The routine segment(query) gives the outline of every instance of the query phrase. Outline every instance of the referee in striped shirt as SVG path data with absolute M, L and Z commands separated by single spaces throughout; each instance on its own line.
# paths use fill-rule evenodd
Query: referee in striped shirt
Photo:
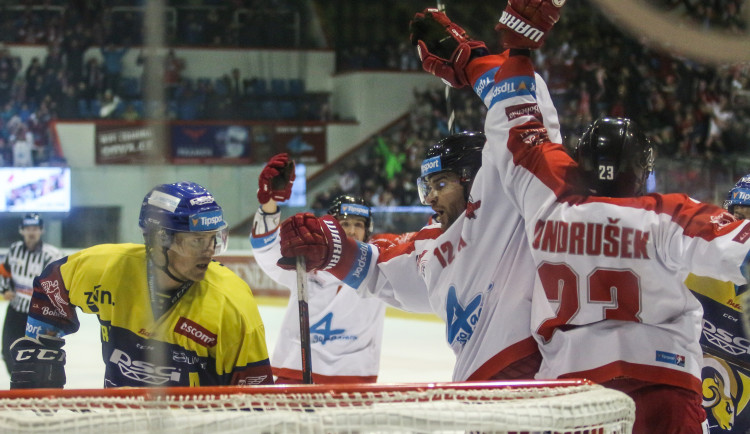
M 37 213 L 25 214 L 18 231 L 24 240 L 12 243 L 9 249 L 4 262 L 0 268 L 0 273 L 3 277 L 2 293 L 4 299 L 10 301 L 5 318 L 2 337 L 2 354 L 7 370 L 11 373 L 12 363 L 9 348 L 16 339 L 24 336 L 33 287 L 33 279 L 40 274 L 47 265 L 63 256 L 60 250 L 55 246 L 43 243 L 41 239 L 43 232 L 43 221 Z

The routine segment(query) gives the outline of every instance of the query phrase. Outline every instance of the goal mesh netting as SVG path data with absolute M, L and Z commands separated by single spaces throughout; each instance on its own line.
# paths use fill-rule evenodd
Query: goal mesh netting
M 518 432 L 561 433 L 631 433 L 635 409 L 632 399 L 624 394 L 583 380 L 561 380 L 545 382 L 505 382 L 343 385 L 281 385 L 273 386 L 147 389 L 64 390 L 44 389 L 0 392 L 0 432 L 5 433 L 181 433 L 360 433 L 393 432 L 416 433 L 455 432 L 512 433 Z

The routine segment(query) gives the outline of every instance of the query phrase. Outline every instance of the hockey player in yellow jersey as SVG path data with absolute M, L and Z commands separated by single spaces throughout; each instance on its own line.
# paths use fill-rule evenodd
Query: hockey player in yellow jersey
M 747 291 L 747 285 L 738 286 L 731 282 L 690 274 L 685 281 L 686 286 L 693 292 L 703 307 L 702 331 L 700 341 L 703 352 L 702 384 L 703 404 L 708 417 L 710 432 L 747 432 L 750 427 L 750 363 L 750 342 L 743 331 L 741 321 L 741 295 Z M 737 219 L 747 219 L 750 215 L 750 174 L 740 179 L 728 193 L 724 208 Z
M 16 366 L 11 375 L 11 388 L 62 387 L 65 383 L 63 337 L 79 329 L 76 308 L 98 316 L 105 369 L 104 387 L 121 387 L 235 385 L 272 384 L 273 380 L 265 340 L 264 327 L 251 291 L 247 284 L 227 268 L 211 259 L 226 248 L 227 228 L 221 207 L 204 187 L 191 182 L 158 185 L 143 200 L 139 220 L 146 244 L 105 244 L 88 248 L 52 263 L 34 281 L 34 289 L 25 337 L 16 341 L 10 349 Z

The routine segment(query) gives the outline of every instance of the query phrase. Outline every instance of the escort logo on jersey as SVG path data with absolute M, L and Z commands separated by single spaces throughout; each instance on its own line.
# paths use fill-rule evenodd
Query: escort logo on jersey
M 340 213 L 347 215 L 354 215 L 363 217 L 368 218 L 370 217 L 370 210 L 367 206 L 359 204 L 342 204 L 340 208 Z
M 221 229 L 224 225 L 223 214 L 221 210 L 213 210 L 195 214 L 190 216 L 189 221 L 189 231 L 209 231 Z
M 347 336 L 343 334 L 347 331 L 344 329 L 333 329 L 331 328 L 333 320 L 333 313 L 329 311 L 321 320 L 310 326 L 311 340 L 311 344 L 319 343 L 324 346 L 328 341 L 343 340 L 356 340 L 357 336 L 348 335 Z
M 180 317 L 174 329 L 174 332 L 187 337 L 201 345 L 209 348 L 215 346 L 217 343 L 217 335 L 209 331 L 198 324 L 184 317 Z
M 178 207 L 180 202 L 180 198 L 158 191 L 152 191 L 151 195 L 150 195 L 148 200 L 148 204 L 168 211 L 173 213 Z
M 540 107 L 535 103 L 526 103 L 522 104 L 510 106 L 505 108 L 506 115 L 509 121 L 516 119 L 523 116 L 532 116 L 537 119 L 541 123 L 543 123 L 543 119 Z
M 750 428 L 750 411 L 746 411 L 747 405 L 750 400 L 750 370 L 711 355 L 705 354 L 703 360 L 703 366 L 701 375 L 702 379 L 703 406 L 707 414 L 710 433 L 729 432 L 748 432 Z
M 133 380 L 152 385 L 161 385 L 170 381 L 175 382 L 179 382 L 180 378 L 180 373 L 178 369 L 171 367 L 159 366 L 149 362 L 137 360 L 132 360 L 130 356 L 119 349 L 115 349 L 108 360 L 118 367 L 123 376 Z
M 482 294 L 477 294 L 468 304 L 465 309 L 457 299 L 455 286 L 451 285 L 448 291 L 446 303 L 446 308 L 447 314 L 446 318 L 447 336 L 449 345 L 456 343 L 463 345 L 470 339 L 479 320 L 481 314 L 483 303 Z
M 503 12 L 499 21 L 499 22 L 520 35 L 529 39 L 537 43 L 544 35 L 542 30 L 536 28 L 503 10 Z
M 86 303 L 90 310 L 95 313 L 100 311 L 99 310 L 98 304 L 106 304 L 111 305 L 113 304 L 111 291 L 103 290 L 98 290 L 102 285 L 95 285 L 92 291 L 83 292 L 86 297 Z
M 551 220 L 538 220 L 535 225 L 533 249 L 555 253 L 566 253 L 580 255 L 613 257 L 639 259 L 650 259 L 647 248 L 650 236 L 650 232 L 644 232 L 633 228 L 616 225 L 620 221 L 616 219 L 610 219 L 609 224 L 559 221 Z
M 672 364 L 677 366 L 684 367 L 685 365 L 685 356 L 667 352 L 656 350 L 655 361 L 660 362 Z
M 206 205 L 204 204 L 214 203 L 215 199 L 211 195 L 207 195 L 205 196 L 201 196 L 190 200 L 190 204 L 195 206 Z
M 326 220 L 322 220 L 326 225 L 331 233 L 331 235 L 333 246 L 333 253 L 329 262 L 327 269 L 332 268 L 337 265 L 340 260 L 342 251 L 342 245 L 341 238 L 336 226 L 333 222 Z
M 424 177 L 429 174 L 443 171 L 442 167 L 441 160 L 439 156 L 435 156 L 424 160 L 421 165 L 421 176 Z

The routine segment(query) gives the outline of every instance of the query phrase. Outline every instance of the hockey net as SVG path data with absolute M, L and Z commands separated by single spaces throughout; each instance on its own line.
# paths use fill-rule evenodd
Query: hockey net
M 344 385 L 279 385 L 275 386 L 145 389 L 65 390 L 49 389 L 0 391 L 0 433 L 181 433 L 363 433 L 386 432 L 428 433 L 443 432 L 483 432 L 506 433 L 528 432 L 579 433 L 630 433 L 634 422 L 634 403 L 625 394 L 582 380 L 563 380 L 547 382 L 504 382 Z

